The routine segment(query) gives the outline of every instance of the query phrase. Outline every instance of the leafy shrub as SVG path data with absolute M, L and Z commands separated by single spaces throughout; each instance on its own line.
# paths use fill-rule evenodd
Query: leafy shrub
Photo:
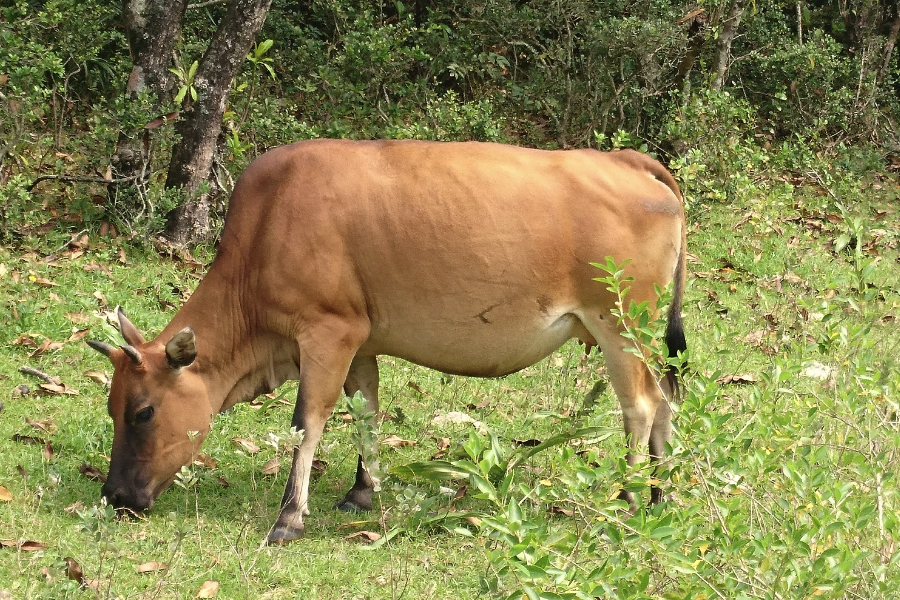
M 727 91 L 702 90 L 693 94 L 663 129 L 663 135 L 676 149 L 677 157 L 670 166 L 683 184 L 700 186 L 700 191 L 709 197 L 717 199 L 745 198 L 754 188 L 754 179 L 769 161 L 769 153 L 757 143 L 758 119 L 753 107 L 745 100 L 736 97 Z

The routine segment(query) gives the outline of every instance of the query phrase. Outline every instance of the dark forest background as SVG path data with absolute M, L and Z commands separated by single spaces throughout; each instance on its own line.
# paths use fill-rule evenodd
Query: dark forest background
M 856 168 L 897 168 L 900 71 L 894 48 L 900 26 L 897 3 L 871 0 L 708 0 L 688 3 L 670 0 L 478 0 L 383 2 L 368 0 L 235 0 L 227 2 L 68 0 L 1 0 L 0 5 L 0 240 L 7 245 L 52 229 L 91 230 L 183 245 L 214 240 L 234 180 L 249 161 L 270 147 L 312 137 L 460 139 L 492 140 L 545 148 L 639 148 L 653 153 L 670 167 L 688 191 L 723 200 L 739 200 L 743 184 L 764 172 L 789 172 L 801 178 L 810 162 L 851 157 Z

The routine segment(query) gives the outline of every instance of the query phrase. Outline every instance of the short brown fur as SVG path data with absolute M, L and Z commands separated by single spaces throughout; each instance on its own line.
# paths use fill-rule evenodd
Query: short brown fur
M 680 192 L 670 174 L 657 162 L 637 152 L 541 151 L 494 144 L 316 140 L 273 149 L 250 165 L 235 187 L 216 259 L 194 294 L 157 338 L 147 342 L 121 312 L 122 334 L 141 359 L 139 365 L 123 351 L 104 344 L 91 344 L 110 358 L 116 368 L 108 403 L 115 430 L 109 479 L 103 491 L 113 504 L 139 510 L 147 509 L 197 451 L 216 413 L 273 389 L 289 379 L 301 380 L 292 424 L 305 430 L 305 439 L 296 452 L 278 520 L 267 538 L 273 544 L 300 537 L 307 508 L 309 474 L 316 445 L 340 394 L 361 391 L 372 409 L 377 408 L 378 354 L 393 355 L 449 373 L 488 377 L 503 375 L 536 363 L 572 337 L 601 346 L 622 409 L 632 465 L 644 460 L 647 444 L 652 457 L 660 457 L 670 434 L 670 411 L 661 391 L 672 392 L 673 382 L 658 383 L 644 364 L 624 349 L 627 344 L 611 314 L 616 299 L 594 278 L 602 274 L 588 263 L 630 260 L 625 274 L 633 279 L 629 298 L 656 303 L 655 286 L 676 285 L 667 341 L 684 350 L 679 310 L 685 270 L 685 223 Z M 356 482 L 341 505 L 346 508 L 369 508 L 373 482 L 360 462 Z

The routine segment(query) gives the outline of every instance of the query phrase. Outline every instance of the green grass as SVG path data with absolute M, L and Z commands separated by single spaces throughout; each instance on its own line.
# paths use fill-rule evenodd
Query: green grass
M 371 514 L 347 515 L 332 509 L 351 482 L 356 463 L 349 425 L 335 415 L 318 454 L 328 468 L 313 484 L 306 539 L 280 549 L 261 545 L 276 515 L 289 464 L 286 454 L 266 444 L 267 434 L 287 432 L 291 408 L 276 402 L 264 411 L 246 404 L 218 417 L 202 451 L 217 461 L 215 469 L 193 467 L 196 484 L 167 490 L 147 517 L 121 522 L 77 513 L 98 504 L 100 485 L 78 471 L 84 463 L 106 471 L 112 436 L 103 386 L 84 374 L 91 369 L 111 373 L 107 360 L 77 340 L 30 358 L 35 348 L 22 340 L 63 342 L 85 327 L 92 338 L 118 341 L 102 314 L 121 303 L 144 332 L 158 333 L 197 282 L 200 270 L 94 235 L 82 256 L 67 256 L 65 232 L 0 250 L 0 321 L 0 483 L 13 497 L 0 505 L 0 540 L 41 542 L 43 550 L 0 549 L 0 588 L 19 598 L 104 597 L 155 598 L 193 597 L 206 579 L 220 582 L 218 598 L 468 598 L 536 592 L 622 598 L 896 598 L 900 572 L 897 472 L 900 462 L 900 369 L 897 181 L 886 177 L 875 190 L 869 181 L 834 177 L 827 190 L 812 185 L 795 189 L 777 180 L 753 187 L 741 207 L 691 196 L 691 277 L 684 312 L 692 355 L 687 394 L 677 413 L 668 487 L 671 502 L 629 518 L 613 500 L 626 475 L 621 470 L 623 437 L 619 433 L 577 455 L 572 445 L 547 450 L 517 469 L 515 483 L 496 504 L 479 496 L 475 485 L 452 508 L 483 519 L 480 528 L 456 514 L 442 519 L 416 507 L 440 495 L 435 481 L 388 481 Z M 621 428 L 614 398 L 607 390 L 585 416 L 582 399 L 603 371 L 603 358 L 571 343 L 542 363 L 500 380 L 479 380 L 445 376 L 389 357 L 382 358 L 382 437 L 394 434 L 416 445 L 381 449 L 383 463 L 395 466 L 426 460 L 438 451 L 437 441 L 447 436 L 456 447 L 470 435 L 471 426 L 435 427 L 435 411 L 460 410 L 487 424 L 506 448 L 513 439 L 546 439 L 579 423 Z M 58 377 L 78 395 L 38 394 L 39 379 L 19 372 L 23 364 Z M 853 225 L 852 217 L 864 225 L 860 256 L 851 245 L 836 254 L 831 245 Z M 81 590 L 66 577 L 64 558 L 73 557 L 100 591 Z M 403 532 L 374 550 L 347 536 L 359 530 Z M 236 437 L 251 439 L 263 449 L 251 455 L 231 442 Z M 803 374 L 808 367 L 825 365 L 834 373 L 824 380 Z M 262 466 L 276 455 L 281 457 L 278 476 L 262 475 Z M 52 455 L 42 445 L 13 440 L 17 434 L 51 441 Z M 163 561 L 169 569 L 140 574 L 137 565 Z M 744 384 L 721 382 L 724 375 L 745 375 Z M 26 419 L 48 422 L 49 433 L 27 424 Z M 852 209 L 842 216 L 831 193 Z M 24 383 L 32 392 L 17 397 L 13 391 Z M 879 258 L 861 280 L 860 267 Z M 556 415 L 528 420 L 537 410 Z

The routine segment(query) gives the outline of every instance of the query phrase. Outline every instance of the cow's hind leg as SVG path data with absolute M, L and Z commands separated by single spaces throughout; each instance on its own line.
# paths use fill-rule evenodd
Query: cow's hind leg
M 344 385 L 344 390 L 348 397 L 352 397 L 356 392 L 361 392 L 367 403 L 367 412 L 372 415 L 370 419 L 370 425 L 374 426 L 374 419 L 379 407 L 378 398 L 379 374 L 376 356 L 358 356 L 354 358 Z M 365 465 L 362 455 L 359 455 L 355 483 L 341 502 L 337 506 L 340 510 L 349 511 L 370 510 L 372 506 L 372 500 L 375 484 L 367 468 L 371 468 L 377 471 L 377 464 Z M 377 443 L 375 448 L 370 448 L 370 460 L 377 461 Z
M 308 332 L 309 349 L 300 345 L 300 382 L 297 400 L 291 426 L 304 430 L 304 437 L 300 445 L 295 449 L 292 466 L 282 501 L 281 513 L 267 537 L 268 544 L 284 544 L 300 537 L 304 534 L 303 515 L 309 514 L 308 501 L 309 479 L 316 447 L 323 433 L 325 424 L 336 404 L 358 345 L 352 331 L 338 324 L 333 323 Z
M 626 349 L 634 343 L 623 337 L 614 317 L 608 314 L 603 318 L 599 316 L 594 320 L 583 318 L 582 322 L 597 341 L 606 359 L 608 374 L 621 406 L 624 428 L 628 440 L 629 450 L 626 458 L 629 466 L 633 467 L 647 460 L 647 449 L 653 462 L 663 458 L 666 444 L 671 437 L 671 410 L 651 369 L 637 356 Z M 634 495 L 624 490 L 621 495 L 633 508 L 637 506 Z M 650 503 L 659 501 L 663 495 L 657 487 L 652 487 Z

